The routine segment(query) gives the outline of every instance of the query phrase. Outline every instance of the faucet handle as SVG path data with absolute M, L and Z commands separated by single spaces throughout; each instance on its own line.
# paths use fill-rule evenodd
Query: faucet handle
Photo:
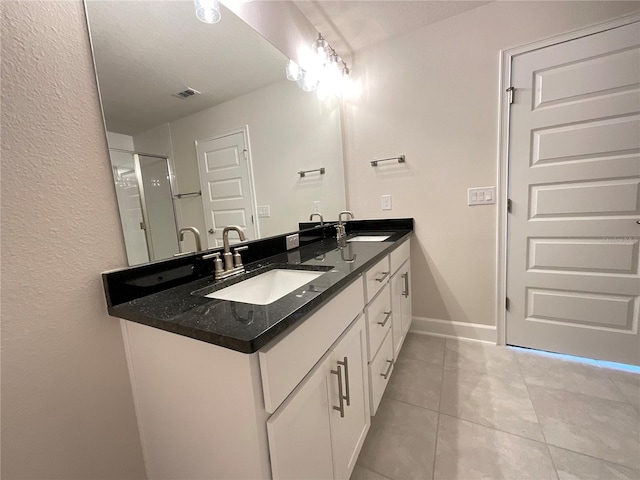
M 222 260 L 221 260 L 220 256 L 220 252 L 213 252 L 215 253 L 208 254 L 203 256 L 202 258 L 203 260 L 207 260 L 213 258 L 214 260 L 214 270 L 215 274 L 218 274 L 223 272 Z
M 246 246 L 241 246 L 234 249 L 233 259 L 234 265 L 234 267 L 242 267 L 243 265 L 241 256 L 239 252 L 243 251 L 248 249 L 248 246 L 244 245 Z

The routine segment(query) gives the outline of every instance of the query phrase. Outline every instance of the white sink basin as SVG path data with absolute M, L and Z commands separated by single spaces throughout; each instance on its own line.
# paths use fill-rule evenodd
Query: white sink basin
M 273 269 L 223 289 L 210 293 L 205 297 L 261 305 L 266 305 L 272 303 L 326 273 L 322 271 L 290 270 L 284 269 Z
M 389 235 L 359 235 L 357 236 L 347 240 L 347 242 L 380 242 L 385 240 L 389 238 L 391 236 Z

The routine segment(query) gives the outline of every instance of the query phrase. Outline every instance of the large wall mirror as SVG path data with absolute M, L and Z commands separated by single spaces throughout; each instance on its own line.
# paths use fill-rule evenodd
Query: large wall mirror
M 220 246 L 223 226 L 240 224 L 249 239 L 262 238 L 297 230 L 299 221 L 307 221 L 312 212 L 320 211 L 326 219 L 333 219 L 346 207 L 339 100 L 331 99 L 321 101 L 285 78 L 286 56 L 221 4 L 221 21 L 212 25 L 197 20 L 193 1 L 133 1 L 85 0 L 109 147 L 112 169 L 129 263 L 135 265 L 195 250 L 194 236 L 187 232 L 180 241 L 179 229 L 193 226 L 201 233 L 202 249 Z M 298 172 L 313 170 L 302 177 Z

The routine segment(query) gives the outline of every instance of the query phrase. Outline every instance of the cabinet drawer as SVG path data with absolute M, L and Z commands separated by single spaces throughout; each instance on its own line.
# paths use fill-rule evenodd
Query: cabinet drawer
M 387 255 L 365 273 L 365 279 L 366 301 L 367 303 L 372 300 L 380 289 L 384 286 L 390 275 L 389 262 L 389 256 Z
M 360 277 L 321 309 L 305 320 L 283 338 L 261 350 L 259 354 L 260 367 L 266 411 L 272 414 L 326 352 L 355 318 L 362 312 L 364 305 L 362 278 Z
M 394 366 L 393 361 L 393 347 L 392 334 L 388 332 L 379 351 L 369 366 L 371 391 L 371 409 L 372 415 L 375 415 L 385 389 L 387 385 Z
M 393 322 L 392 314 L 390 289 L 389 284 L 385 284 L 377 297 L 370 303 L 366 309 L 367 321 L 368 345 L 368 360 L 371 361 L 374 357 L 383 341 Z
M 410 256 L 410 240 L 408 239 L 401 245 L 391 252 L 390 257 L 390 270 L 392 274 L 396 272 L 406 260 L 408 260 Z

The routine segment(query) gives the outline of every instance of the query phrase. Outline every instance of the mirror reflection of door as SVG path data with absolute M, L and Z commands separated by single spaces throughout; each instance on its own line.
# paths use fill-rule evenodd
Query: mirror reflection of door
M 258 238 L 257 216 L 255 214 L 255 193 L 247 141 L 243 130 L 231 134 L 195 142 L 197 153 L 205 221 L 207 232 L 208 249 L 222 246 L 222 233 L 225 226 L 238 225 L 244 230 L 247 240 Z M 229 238 L 230 243 L 236 243 L 240 240 L 234 235 Z
M 119 210 L 129 264 L 133 265 L 170 257 L 179 252 L 170 172 L 167 158 L 110 148 L 110 154 Z

